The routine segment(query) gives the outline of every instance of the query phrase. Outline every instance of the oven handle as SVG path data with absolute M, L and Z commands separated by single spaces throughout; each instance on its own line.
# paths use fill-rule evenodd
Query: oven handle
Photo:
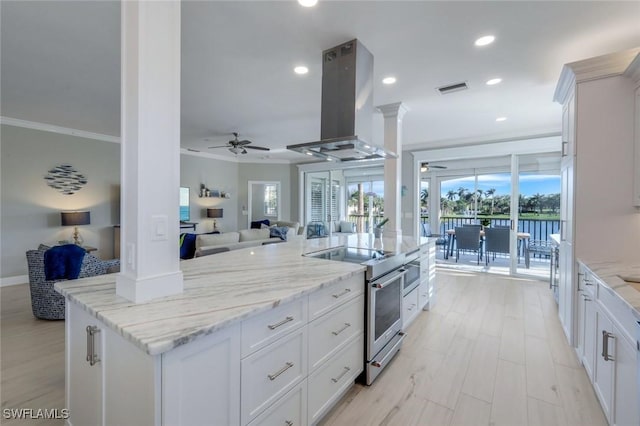
M 405 275 L 407 271 L 404 269 L 400 269 L 397 274 L 390 278 L 382 282 L 374 282 L 370 285 L 374 288 L 378 289 L 382 289 L 397 279 Z

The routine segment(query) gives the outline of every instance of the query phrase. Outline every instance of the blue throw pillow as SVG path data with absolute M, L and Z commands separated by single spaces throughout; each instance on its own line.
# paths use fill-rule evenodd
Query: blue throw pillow
M 281 227 L 277 227 L 275 226 L 270 228 L 270 237 L 278 237 L 282 240 L 286 242 L 287 238 L 288 227 L 285 226 Z
M 196 234 L 186 233 L 182 233 L 180 236 L 180 259 L 190 259 L 194 257 L 195 253 L 195 248 Z
M 66 244 L 68 245 L 56 246 L 51 248 L 44 253 L 45 280 L 71 279 L 77 279 L 80 273 L 83 259 L 86 253 L 85 249 L 75 244 Z
M 270 226 L 270 221 L 267 219 L 263 219 L 265 220 L 257 221 L 252 221 L 251 224 L 250 228 L 253 229 L 261 229 L 261 225 L 263 224 L 267 226 Z

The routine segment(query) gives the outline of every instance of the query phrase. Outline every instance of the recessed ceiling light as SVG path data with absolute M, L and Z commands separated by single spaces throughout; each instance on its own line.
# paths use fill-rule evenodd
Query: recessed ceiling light
M 491 85 L 495 85 L 501 83 L 502 79 L 500 78 L 494 78 L 487 81 L 486 80 L 486 85 L 493 86 Z
M 295 73 L 300 75 L 307 74 L 309 70 L 306 66 L 297 66 L 293 69 Z
M 490 44 L 494 42 L 495 38 L 493 35 L 488 35 L 479 38 L 475 41 L 475 45 L 478 46 L 484 46 Z
M 318 1 L 319 0 L 298 0 L 298 2 L 301 6 L 308 7 L 312 7 L 316 5 Z
M 507 120 L 507 117 L 499 117 L 494 121 L 498 122 L 502 122 Z
M 396 82 L 396 78 L 391 76 L 389 77 L 387 77 L 382 80 L 383 84 L 390 85 L 390 84 L 394 84 Z

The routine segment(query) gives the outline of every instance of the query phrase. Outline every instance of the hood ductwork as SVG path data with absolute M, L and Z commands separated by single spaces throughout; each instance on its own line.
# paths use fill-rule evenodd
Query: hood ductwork
M 355 39 L 323 52 L 321 119 L 321 141 L 286 146 L 289 150 L 334 161 L 362 161 L 398 157 L 395 153 L 387 151 L 371 144 L 373 109 L 373 56 L 359 41 Z

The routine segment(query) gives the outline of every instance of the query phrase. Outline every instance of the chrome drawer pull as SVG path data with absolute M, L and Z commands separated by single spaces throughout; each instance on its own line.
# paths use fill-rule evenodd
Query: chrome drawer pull
M 95 352 L 95 335 L 101 330 L 96 326 L 86 326 L 87 340 L 87 355 L 86 359 L 89 363 L 92 366 L 101 361 L 98 356 Z
M 350 368 L 348 367 L 344 367 L 343 372 L 336 378 L 332 378 L 331 380 L 335 383 L 336 383 L 350 371 Z
M 272 381 L 285 372 L 285 371 L 294 366 L 294 364 L 290 362 L 287 362 L 284 367 L 280 369 L 280 370 L 273 374 L 268 374 L 268 378 Z
M 337 336 L 351 326 L 351 324 L 349 323 L 343 323 L 345 324 L 344 327 L 337 331 L 333 331 L 332 334 L 336 336 Z
M 616 338 L 613 334 L 608 332 L 604 330 L 602 330 L 602 356 L 605 361 L 614 361 L 613 357 L 609 355 L 608 340 L 610 338 Z
M 273 330 L 289 322 L 294 320 L 294 318 L 290 316 L 287 316 L 286 318 L 278 323 L 274 324 L 268 325 L 269 330 Z
M 342 292 L 337 294 L 333 294 L 332 297 L 337 299 L 338 298 L 351 292 L 351 289 L 347 288 Z

